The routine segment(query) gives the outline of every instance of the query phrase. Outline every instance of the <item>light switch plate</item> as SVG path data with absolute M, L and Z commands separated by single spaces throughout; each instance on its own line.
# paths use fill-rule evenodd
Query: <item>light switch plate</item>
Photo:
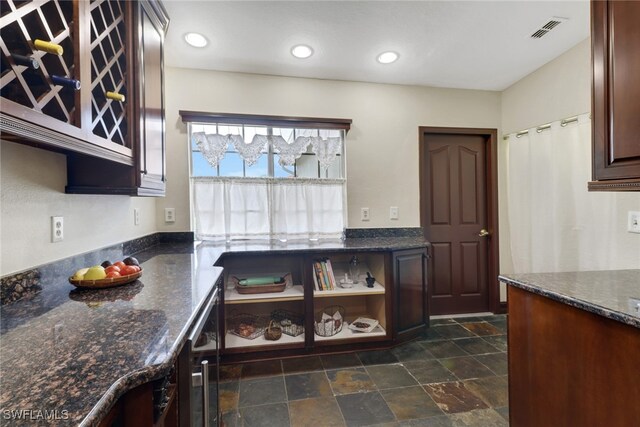
M 640 235 L 640 212 L 638 211 L 629 211 L 628 214 L 628 224 L 627 228 L 628 232 L 633 233 L 639 233 Z
M 397 206 L 391 206 L 390 209 L 390 219 L 393 220 L 397 220 L 399 216 L 399 210 Z
M 166 208 L 164 209 L 165 217 L 165 222 L 168 223 L 174 223 L 175 221 L 175 208 Z

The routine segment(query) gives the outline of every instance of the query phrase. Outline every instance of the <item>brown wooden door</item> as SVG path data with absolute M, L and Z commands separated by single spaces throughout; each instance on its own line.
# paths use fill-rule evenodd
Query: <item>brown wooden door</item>
M 428 265 L 430 311 L 432 315 L 443 314 L 483 312 L 489 311 L 487 269 L 488 236 L 479 236 L 482 229 L 487 229 L 486 158 L 486 137 L 481 135 L 424 133 L 423 164 L 422 174 L 423 222 L 426 237 L 431 243 L 431 258 Z

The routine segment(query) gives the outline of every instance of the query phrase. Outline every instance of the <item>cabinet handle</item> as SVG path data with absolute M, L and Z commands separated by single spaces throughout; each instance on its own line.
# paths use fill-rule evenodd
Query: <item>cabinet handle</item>
M 208 361 L 204 359 L 201 363 L 202 369 L 202 385 L 203 389 L 202 393 L 203 399 L 203 427 L 209 427 L 209 390 Z
M 121 102 L 125 102 L 125 95 L 116 92 L 108 91 L 106 93 L 105 91 L 105 96 L 108 100 L 109 99 Z
M 60 56 L 63 54 L 64 50 L 62 46 L 54 43 L 48 42 L 38 39 L 34 40 L 34 47 L 38 50 L 53 54 Z

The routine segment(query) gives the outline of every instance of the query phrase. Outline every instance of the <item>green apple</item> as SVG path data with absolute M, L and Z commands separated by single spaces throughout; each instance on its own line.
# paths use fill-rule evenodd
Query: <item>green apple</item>
M 83 280 L 98 280 L 106 278 L 106 274 L 105 269 L 101 266 L 97 265 L 99 266 L 96 266 L 90 267 L 83 277 Z
M 86 274 L 89 269 L 90 268 L 83 268 L 78 270 L 77 270 L 72 277 L 75 280 L 82 280 L 85 274 Z

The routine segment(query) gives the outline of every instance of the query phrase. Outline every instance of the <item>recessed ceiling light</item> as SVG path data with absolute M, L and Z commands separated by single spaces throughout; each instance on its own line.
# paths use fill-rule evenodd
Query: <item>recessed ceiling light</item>
M 313 49 L 310 47 L 306 45 L 296 45 L 291 49 L 291 53 L 294 57 L 298 58 L 303 59 L 310 57 L 313 53 Z
M 399 57 L 398 53 L 391 51 L 387 51 L 389 52 L 384 52 L 379 55 L 378 54 L 377 60 L 379 63 L 384 64 L 389 64 L 395 62 Z
M 194 47 L 198 47 L 199 48 L 204 47 L 208 44 L 208 40 L 202 35 L 198 33 L 187 33 L 184 37 L 186 42 L 190 45 Z

